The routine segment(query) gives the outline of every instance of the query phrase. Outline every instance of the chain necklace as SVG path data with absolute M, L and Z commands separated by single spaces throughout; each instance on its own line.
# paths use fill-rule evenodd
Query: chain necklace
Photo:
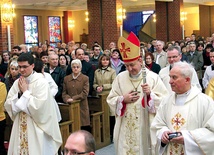
M 133 87 L 134 87 L 134 91 L 137 92 L 138 87 L 142 81 L 143 79 L 142 77 L 140 81 L 137 85 L 137 87 L 135 87 L 135 86 L 131 80 L 130 81 Z

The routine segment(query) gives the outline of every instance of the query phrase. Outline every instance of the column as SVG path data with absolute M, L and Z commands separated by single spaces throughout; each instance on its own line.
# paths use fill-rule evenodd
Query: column
M 117 25 L 117 11 L 118 5 L 121 5 L 122 7 L 122 0 L 96 0 L 90 1 L 92 0 L 88 0 L 87 3 L 89 15 L 89 21 L 88 25 L 89 31 L 89 46 L 91 47 L 93 43 L 93 42 L 97 41 L 102 47 L 104 49 L 108 48 L 109 43 L 113 41 L 113 42 L 117 42 L 117 41 L 119 37 L 119 25 Z
M 68 22 L 71 18 L 72 20 L 72 12 L 70 11 L 64 11 L 63 14 L 64 15 L 63 20 L 63 30 L 64 38 L 64 42 L 67 43 L 72 40 L 73 40 L 73 33 L 72 29 L 68 27 Z
M 156 20 L 157 18 L 156 25 L 156 38 L 160 40 L 166 41 L 170 41 L 175 40 L 173 41 L 182 40 L 182 26 L 180 20 L 180 16 L 181 12 L 183 9 L 183 0 L 175 0 L 172 2 L 161 2 L 157 1 L 155 2 L 156 12 Z

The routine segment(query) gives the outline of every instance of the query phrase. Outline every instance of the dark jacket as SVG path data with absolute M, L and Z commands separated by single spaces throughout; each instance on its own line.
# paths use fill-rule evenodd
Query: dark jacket
M 93 71 L 95 72 L 96 69 L 98 69 L 99 57 L 96 59 L 93 57 L 92 57 L 89 62 L 92 66 Z
M 206 51 L 203 51 L 203 55 L 204 65 L 203 64 L 202 70 L 206 70 L 206 68 L 204 66 L 210 66 L 211 64 L 209 53 L 207 55 Z
M 53 72 L 52 71 L 51 75 L 53 79 L 57 85 L 58 87 L 58 91 L 56 95 L 55 96 L 56 101 L 59 102 L 63 102 L 62 98 L 63 82 L 64 78 L 66 75 L 63 69 L 61 69 L 58 65 Z M 44 71 L 48 73 L 50 73 L 50 68 L 51 67 L 47 66 Z
M 196 71 L 202 70 L 201 69 L 202 67 L 204 62 L 203 59 L 203 58 L 202 54 L 197 51 L 195 51 L 192 57 L 190 53 L 191 52 L 187 52 L 187 62 L 193 65 Z
M 159 74 L 159 73 L 161 69 L 160 65 L 155 63 L 156 62 L 152 62 L 152 65 L 147 65 L 147 68 L 152 71 L 158 74 Z

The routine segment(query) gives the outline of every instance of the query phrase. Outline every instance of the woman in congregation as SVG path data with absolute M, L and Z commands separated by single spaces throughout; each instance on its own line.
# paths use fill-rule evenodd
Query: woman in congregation
M 124 63 L 122 60 L 121 53 L 120 55 L 119 49 L 113 49 L 111 53 L 111 60 L 110 58 L 111 63 L 111 67 L 116 70 L 116 75 L 117 75 L 121 72 L 126 70 Z
M 115 70 L 111 68 L 111 64 L 110 57 L 104 54 L 99 58 L 98 67 L 98 68 L 95 72 L 94 76 L 94 80 L 93 87 L 95 91 L 99 94 L 108 94 L 112 87 L 113 80 L 114 80 L 116 76 L 116 72 Z
M 18 69 L 18 65 L 17 58 L 12 58 L 9 63 L 7 72 L 5 76 L 5 80 L 4 82 L 6 86 L 7 90 L 8 91 L 9 91 L 16 79 L 17 80 L 20 76 Z
M 156 73 L 157 74 L 159 74 L 159 72 L 161 69 L 160 65 L 155 63 L 154 61 L 154 57 L 152 53 L 150 52 L 146 52 L 145 55 L 145 59 L 146 67 L 150 70 Z
M 63 84 L 63 88 L 62 97 L 64 102 L 66 103 L 70 103 L 74 101 L 75 100 L 80 100 L 80 113 L 81 125 L 81 129 L 86 130 L 90 132 L 91 131 L 90 126 L 90 119 L 88 103 L 87 97 L 89 92 L 89 78 L 85 75 L 81 73 L 82 65 L 80 60 L 78 59 L 76 59 L 71 62 L 71 66 L 72 72 L 70 75 L 65 76 Z
M 59 54 L 59 64 L 60 68 L 61 68 L 66 72 L 68 64 L 67 58 L 65 54 L 61 54 L 60 56 Z

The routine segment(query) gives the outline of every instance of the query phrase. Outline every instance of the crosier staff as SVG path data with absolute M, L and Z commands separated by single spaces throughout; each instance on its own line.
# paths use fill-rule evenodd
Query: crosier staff
M 148 136 L 146 137 L 146 141 L 148 145 L 148 150 L 147 154 L 149 155 L 153 154 L 151 152 L 151 144 L 150 129 L 150 125 L 149 114 L 147 102 L 147 95 L 148 94 L 144 93 L 144 103 L 145 107 L 144 114 L 143 116 L 143 111 L 141 108 L 141 114 L 142 118 L 144 118 L 145 125 L 144 130 L 142 129 L 140 130 L 141 132 L 146 131 Z M 142 46 L 142 71 L 143 82 L 145 85 L 146 81 L 146 71 L 145 56 L 145 52 Z M 141 128 L 143 128 L 142 126 L 141 124 Z M 141 142 L 142 144 L 142 140 L 141 138 Z

